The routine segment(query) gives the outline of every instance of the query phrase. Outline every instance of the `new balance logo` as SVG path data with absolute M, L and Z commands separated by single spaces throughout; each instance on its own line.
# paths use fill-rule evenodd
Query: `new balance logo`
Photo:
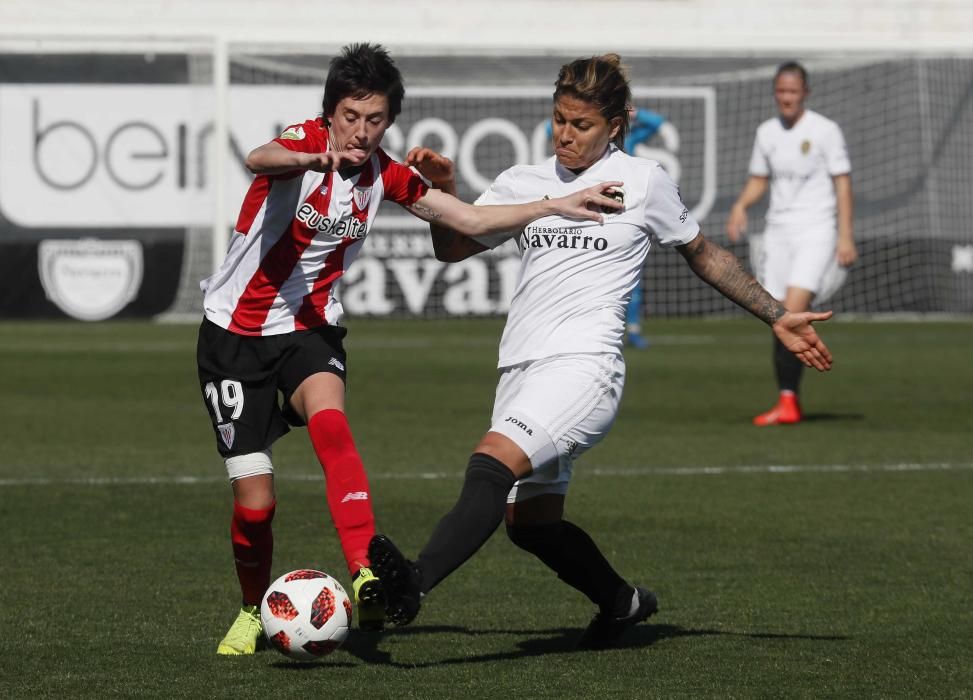
M 328 363 L 331 367 L 332 366 L 336 367 L 339 371 L 345 371 L 344 365 L 336 358 L 331 358 Z
M 505 420 L 505 422 L 510 422 L 519 428 L 523 430 L 529 435 L 533 436 L 532 430 L 523 422 L 509 415 Z
M 359 491 L 357 492 L 349 492 L 342 498 L 341 502 L 342 504 L 348 502 L 358 500 L 366 501 L 370 498 L 368 492 L 364 491 Z

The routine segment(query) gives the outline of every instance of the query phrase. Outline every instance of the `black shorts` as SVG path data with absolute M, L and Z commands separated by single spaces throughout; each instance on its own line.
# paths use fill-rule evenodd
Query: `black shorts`
M 307 377 L 320 372 L 328 372 L 346 380 L 346 355 L 342 341 L 348 331 L 344 327 L 327 326 L 271 336 L 248 336 L 232 333 L 204 318 L 199 330 L 197 349 L 198 376 L 203 399 L 212 420 L 218 449 L 223 458 L 266 450 L 280 437 L 287 433 L 290 425 L 300 426 L 305 424 L 290 405 L 290 397 Z

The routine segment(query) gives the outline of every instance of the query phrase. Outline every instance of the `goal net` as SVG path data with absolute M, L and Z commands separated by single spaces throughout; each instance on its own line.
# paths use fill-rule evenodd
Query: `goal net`
M 807 61 L 812 91 L 808 106 L 842 125 L 852 158 L 855 199 L 855 232 L 861 258 L 829 305 L 843 313 L 926 312 L 967 313 L 973 311 L 973 117 L 973 58 L 886 57 L 849 59 L 825 57 Z M 396 58 L 408 85 L 402 113 L 387 134 L 384 147 L 396 158 L 415 145 L 429 145 L 456 161 L 460 196 L 470 202 L 504 169 L 515 163 L 539 162 L 551 154 L 547 130 L 553 81 L 566 56 L 496 57 L 406 55 Z M 780 59 L 649 58 L 628 58 L 636 105 L 662 114 L 669 124 L 635 152 L 659 160 L 679 182 L 682 194 L 708 236 L 727 245 L 724 228 L 729 209 L 745 180 L 756 126 L 775 113 L 770 82 Z M 518 252 L 512 242 L 489 254 L 446 267 L 434 260 L 424 224 L 391 204 L 382 212 L 362 254 L 346 278 L 342 299 L 350 314 L 436 316 L 504 313 L 516 279 Z M 282 125 L 317 114 L 330 54 L 230 51 L 231 124 L 237 156 L 270 137 Z M 736 313 L 735 307 L 693 276 L 676 252 L 653 249 L 644 270 L 645 310 L 652 317 Z M 241 196 L 247 181 L 240 162 L 228 164 L 228 190 Z M 763 229 L 764 202 L 751 210 L 750 230 L 757 233 Z M 748 240 L 731 247 L 742 259 L 748 259 Z M 240 118 L 249 121 L 245 144 Z
M 17 292 L 0 311 L 3 315 L 51 315 L 51 292 L 35 280 L 41 241 L 52 239 L 135 241 L 123 254 L 141 250 L 140 285 L 123 313 L 197 319 L 202 311 L 199 283 L 219 261 L 251 176 L 242 165 L 246 153 L 291 124 L 318 115 L 327 67 L 335 49 L 225 45 L 216 41 L 138 41 L 69 46 L 42 41 L 0 50 L 0 272 Z M 808 106 L 841 124 L 851 153 L 855 202 L 855 235 L 861 257 L 829 305 L 841 313 L 973 313 L 973 56 L 818 56 L 806 61 L 812 90 Z M 402 112 L 382 145 L 399 159 L 414 145 L 430 145 L 456 161 L 460 197 L 470 202 L 507 166 L 544 160 L 552 153 L 547 132 L 554 80 L 561 65 L 575 56 L 415 55 L 395 54 L 408 89 Z M 745 181 L 756 126 L 775 113 L 770 84 L 777 64 L 792 57 L 627 56 L 636 105 L 664 116 L 667 124 L 635 152 L 660 161 L 679 183 L 682 195 L 708 237 L 727 245 L 724 228 L 729 209 Z M 394 205 L 385 205 L 360 256 L 344 280 L 341 299 L 350 315 L 453 316 L 504 314 L 516 282 L 519 257 L 515 244 L 447 266 L 435 261 L 425 225 Z M 674 250 L 653 249 L 644 268 L 644 311 L 650 316 L 717 315 L 743 313 L 695 277 Z M 93 291 L 114 273 L 100 264 L 87 270 L 53 260 L 47 267 L 67 271 L 66 279 L 87 279 Z M 762 231 L 765 202 L 750 210 L 750 232 Z M 749 239 L 730 247 L 748 261 Z M 85 249 L 85 266 L 106 253 Z

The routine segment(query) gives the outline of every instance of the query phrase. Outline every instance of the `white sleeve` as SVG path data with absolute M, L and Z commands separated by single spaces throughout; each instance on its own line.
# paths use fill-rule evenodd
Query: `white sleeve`
M 754 176 L 767 177 L 770 175 L 770 164 L 761 146 L 760 131 L 758 130 L 754 140 L 754 144 L 749 166 L 749 174 Z
M 524 203 L 522 199 L 518 199 L 515 194 L 516 190 L 513 180 L 509 170 L 501 173 L 488 189 L 475 200 L 474 205 L 495 205 Z M 475 241 L 493 250 L 520 233 L 520 231 L 511 231 L 495 234 L 483 235 L 475 237 Z
M 661 165 L 655 164 L 650 171 L 647 194 L 644 207 L 644 214 L 646 223 L 652 233 L 663 246 L 681 245 L 691 242 L 699 233 L 700 227 L 682 201 L 678 187 Z
M 847 174 L 851 172 L 851 166 L 846 144 L 843 134 L 840 128 L 837 124 L 833 124 L 829 134 L 830 138 L 826 141 L 826 156 L 828 172 L 831 176 Z

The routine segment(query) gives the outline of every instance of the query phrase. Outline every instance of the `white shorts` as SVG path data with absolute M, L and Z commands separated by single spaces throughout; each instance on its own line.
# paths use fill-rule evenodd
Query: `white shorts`
M 751 265 L 758 280 L 774 298 L 784 301 L 788 287 L 802 288 L 815 294 L 814 302 L 818 304 L 828 300 L 842 285 L 847 277 L 847 269 L 840 266 L 836 258 L 837 233 L 833 228 L 805 230 L 799 232 L 769 227 L 764 234 L 752 236 L 750 240 L 750 255 Z
M 514 484 L 507 501 L 513 503 L 544 494 L 567 494 L 574 459 L 592 447 L 606 435 L 616 416 L 624 387 L 625 365 L 621 355 L 609 353 L 560 355 L 504 368 L 498 385 L 490 431 L 501 433 L 517 444 L 530 457 L 533 473 Z

